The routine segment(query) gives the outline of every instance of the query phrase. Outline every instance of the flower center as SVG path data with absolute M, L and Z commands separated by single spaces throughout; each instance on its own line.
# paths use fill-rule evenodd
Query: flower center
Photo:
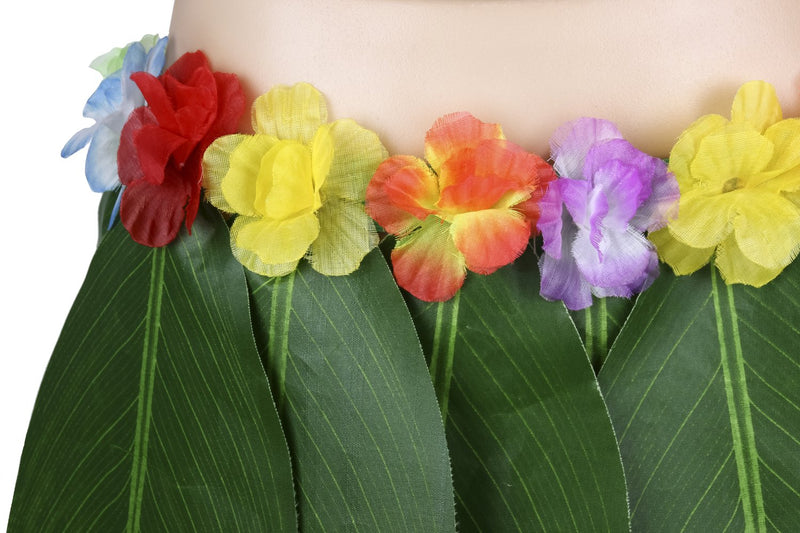
M 723 185 L 722 192 L 727 193 L 733 191 L 742 187 L 741 181 L 738 177 L 734 177 L 727 180 Z

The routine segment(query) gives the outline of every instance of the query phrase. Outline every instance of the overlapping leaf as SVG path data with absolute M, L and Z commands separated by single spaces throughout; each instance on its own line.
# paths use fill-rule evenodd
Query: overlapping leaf
M 624 476 L 612 428 L 590 364 L 572 321 L 563 305 L 544 301 L 538 294 L 538 271 L 533 253 L 528 254 L 490 276 L 470 276 L 456 299 L 440 304 L 426 304 L 410 297 L 411 310 L 426 350 L 446 421 L 446 429 L 452 460 L 460 531 L 628 531 L 628 515 Z
M 800 267 L 797 261 L 766 287 L 726 286 L 709 267 L 688 277 L 675 278 L 665 267 L 656 283 L 641 296 L 619 336 L 599 376 L 619 439 L 630 491 L 633 531 L 796 531 L 800 519 Z
M 190 237 L 185 235 L 167 248 L 152 249 L 135 244 L 119 224 L 103 238 L 46 371 L 28 432 L 10 518 L 9 531 L 232 531 L 297 530 L 288 450 L 251 332 L 246 286 L 242 270 L 229 253 L 227 228 L 217 213 L 201 212 Z
M 368 255 L 357 272 L 345 277 L 325 277 L 315 272 L 303 261 L 296 273 L 278 279 L 249 275 L 257 340 L 265 353 L 294 462 L 301 530 L 306 531 L 453 531 L 455 527 L 452 484 L 444 430 L 421 349 L 403 300 L 382 257 L 377 250 Z

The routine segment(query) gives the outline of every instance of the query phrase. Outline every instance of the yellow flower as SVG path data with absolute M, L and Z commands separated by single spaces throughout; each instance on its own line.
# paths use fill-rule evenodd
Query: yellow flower
M 251 110 L 254 135 L 230 135 L 219 138 L 205 152 L 203 164 L 206 198 L 221 211 L 238 214 L 231 228 L 231 246 L 234 255 L 246 268 L 263 275 L 280 276 L 293 272 L 301 258 L 307 257 L 314 269 L 325 275 L 345 275 L 357 269 L 362 259 L 378 243 L 375 228 L 363 205 L 366 186 L 375 170 L 387 153 L 376 134 L 347 119 L 327 123 L 327 107 L 323 96 L 312 85 L 301 83 L 292 87 L 278 86 L 256 99 Z
M 705 115 L 690 126 L 681 136 L 670 154 L 669 168 L 677 178 L 681 193 L 678 217 L 665 228 L 650 235 L 661 257 L 679 275 L 695 272 L 712 258 L 726 283 L 742 283 L 759 287 L 773 279 L 795 258 L 800 248 L 800 119 L 784 119 L 773 87 L 766 82 L 754 81 L 742 85 L 734 99 L 730 121 L 719 115 Z

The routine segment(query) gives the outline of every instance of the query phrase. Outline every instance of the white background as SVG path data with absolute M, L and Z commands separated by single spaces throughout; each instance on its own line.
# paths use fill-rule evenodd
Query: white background
M 60 158 L 60 149 L 75 131 L 92 123 L 81 116 L 83 105 L 100 80 L 100 75 L 87 67 L 91 60 L 115 46 L 121 46 L 148 33 L 167 35 L 172 8 L 171 0 L 82 0 L 67 2 L 5 2 L 0 23 L 0 42 L 2 53 L 2 77 L 0 81 L 0 155 L 2 159 L 1 187 L 3 208 L 0 259 L 2 286 L 0 333 L 0 403 L 4 428 L 0 434 L 0 529 L 5 529 L 25 434 L 41 378 L 64 321 L 83 280 L 96 244 L 98 195 L 91 192 L 83 175 L 85 149 L 66 160 Z

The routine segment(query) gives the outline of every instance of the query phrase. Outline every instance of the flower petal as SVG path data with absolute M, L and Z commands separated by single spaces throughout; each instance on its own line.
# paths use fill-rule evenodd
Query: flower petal
M 632 285 L 636 280 L 640 279 L 648 267 L 655 252 L 654 246 L 642 235 L 633 229 L 626 231 L 605 231 L 599 245 L 600 254 L 590 239 L 590 235 L 588 231 L 579 230 L 572 246 L 572 254 L 581 273 L 590 285 L 607 288 L 615 288 Z M 619 296 L 630 296 L 630 294 L 615 294 Z
M 220 171 L 209 169 L 208 180 L 218 179 L 222 175 L 219 188 L 224 201 L 230 209 L 228 211 L 248 216 L 264 215 L 264 205 L 256 201 L 258 181 L 260 176 L 262 159 L 278 141 L 272 137 L 264 135 L 221 137 L 206 150 L 204 159 L 214 157 L 218 150 L 223 152 L 222 156 L 227 158 L 228 171 L 221 175 L 221 169 L 225 167 L 224 163 L 220 163 Z M 218 196 L 213 186 L 207 193 L 208 200 L 216 199 Z M 229 157 L 223 153 L 230 147 Z M 215 203 L 219 209 L 223 208 Z
M 456 153 L 464 149 L 477 146 L 482 140 L 493 139 L 506 139 L 499 124 L 484 123 L 467 112 L 459 112 L 443 116 L 438 119 L 427 133 L 425 139 L 425 157 L 433 169 L 438 172 L 442 165 Z M 443 188 L 449 184 L 441 184 Z
M 464 149 L 456 153 L 441 166 L 439 177 L 439 185 L 442 193 L 436 206 L 448 213 L 460 213 L 485 209 L 510 207 L 527 200 L 535 189 L 543 186 L 548 177 L 542 170 L 548 166 L 540 157 L 525 151 L 516 145 L 504 140 L 491 139 L 482 141 L 474 148 Z
M 242 216 L 237 217 L 231 229 L 232 241 L 236 248 L 241 248 L 255 253 L 263 263 L 271 265 L 287 264 L 301 259 L 306 253 L 309 247 L 319 233 L 319 223 L 316 216 L 312 213 L 308 213 L 286 220 L 277 220 L 265 218 L 254 218 Z
M 450 235 L 449 224 L 431 215 L 423 223 L 421 228 L 398 242 L 391 254 L 393 270 L 398 285 L 420 299 L 426 301 L 444 301 L 450 299 L 462 287 L 466 274 L 464 258 L 455 246 Z
M 589 307 L 592 303 L 592 297 L 591 288 L 580 272 L 570 250 L 571 244 L 575 237 L 577 229 L 570 221 L 564 224 L 564 234 L 558 238 L 562 248 L 558 250 L 558 255 L 547 253 L 541 257 L 539 263 L 541 275 L 540 288 L 540 295 L 549 300 L 562 300 L 568 309 L 577 310 Z
M 669 228 L 664 228 L 657 231 L 649 233 L 648 238 L 656 246 L 659 257 L 671 267 L 676 275 L 685 275 L 693 273 L 709 262 L 715 250 L 714 246 L 706 248 L 694 248 L 684 244 L 671 235 Z
M 80 130 L 69 139 L 62 149 L 61 154 L 61 158 L 66 158 L 72 155 L 87 145 L 91 139 L 99 124 L 96 124 Z
M 585 159 L 591 147 L 599 142 L 611 139 L 623 139 L 617 127 L 612 122 L 602 119 L 583 117 L 571 122 L 565 123 L 554 132 L 550 139 L 551 157 L 554 162 L 554 167 L 559 176 L 574 179 L 585 179 L 584 172 Z
M 738 245 L 733 235 L 718 245 L 715 262 L 724 281 L 729 284 L 734 283 L 740 283 L 756 287 L 760 287 L 772 280 L 782 271 L 784 267 L 768 268 L 753 262 L 744 255 Z
M 270 135 L 283 140 L 295 140 L 308 145 L 312 140 L 318 128 L 328 121 L 328 116 L 326 103 L 324 98 L 318 90 L 308 83 L 299 83 L 291 87 L 285 86 L 276 86 L 265 94 L 257 98 L 252 107 L 252 124 L 255 132 Z
M 490 209 L 460 214 L 454 217 L 450 230 L 455 246 L 463 255 L 468 269 L 481 274 L 488 274 L 503 266 L 512 262 L 523 253 L 530 239 L 530 226 L 521 213 L 510 209 Z
M 225 198 L 222 186 L 223 181 L 230 169 L 230 160 L 232 154 L 242 142 L 250 137 L 242 134 L 235 134 L 223 136 L 215 140 L 206 150 L 203 157 L 203 181 L 202 185 L 205 190 L 205 198 L 218 209 L 232 214 L 238 211 Z M 251 211 L 253 205 L 254 190 L 251 198 L 250 205 Z M 255 212 L 250 213 L 241 213 L 254 216 Z M 245 186 L 249 184 L 249 181 L 245 181 Z M 239 187 L 233 187 L 238 191 Z
M 135 241 L 146 246 L 157 247 L 166 245 L 176 237 L 185 218 L 187 206 L 190 202 L 193 191 L 193 184 L 174 175 L 179 171 L 169 168 L 167 177 L 160 186 L 141 179 L 128 184 L 123 192 L 120 207 L 120 219 Z
M 324 275 L 345 275 L 357 270 L 364 256 L 377 246 L 378 238 L 373 221 L 365 212 L 362 204 L 337 198 L 328 198 L 323 206 L 317 213 L 321 231 L 311 246 L 309 258 L 312 268 Z
M 736 214 L 732 219 L 736 246 L 741 254 L 752 262 L 769 270 L 783 269 L 795 258 L 800 250 L 800 209 L 790 201 L 777 194 L 752 190 L 742 191 L 736 205 Z
M 419 197 L 426 203 L 439 197 L 436 179 L 424 162 L 412 156 L 393 156 L 380 164 L 367 187 L 366 194 L 366 209 L 368 214 L 388 232 L 402 237 L 419 225 L 424 216 L 417 217 L 414 213 L 426 216 L 429 211 L 418 202 Z
M 120 136 L 119 132 L 107 127 L 102 123 L 98 123 L 88 151 L 85 166 L 86 177 L 92 191 L 97 192 L 104 192 L 120 186 L 117 163 L 117 153 L 120 143 Z
M 353 121 L 348 119 L 334 121 L 330 126 L 330 134 L 334 143 L 333 150 L 334 157 L 330 167 L 328 177 L 322 189 L 323 195 L 327 198 L 333 197 L 363 202 L 366 192 L 367 185 L 381 162 L 388 157 L 388 152 L 374 132 L 364 128 Z
M 800 119 L 785 119 L 770 127 L 764 134 L 764 137 L 771 141 L 775 147 L 773 159 L 770 163 L 768 169 L 759 176 L 751 177 L 748 181 L 748 186 L 762 186 L 767 189 L 776 192 L 800 190 Z
M 770 84 L 763 81 L 753 81 L 743 84 L 738 90 L 733 101 L 731 113 L 731 121 L 735 123 L 746 122 L 751 125 L 760 133 L 764 132 L 768 127 L 782 120 L 782 111 L 774 87 Z
M 690 171 L 694 179 L 707 189 L 722 192 L 731 178 L 747 183 L 750 176 L 756 176 L 769 166 L 774 153 L 774 144 L 753 129 L 743 129 L 737 125 L 730 125 L 717 134 L 708 136 L 700 141 L 697 153 L 690 165 Z
M 670 152 L 669 161 L 669 170 L 675 175 L 681 191 L 687 190 L 693 186 L 697 180 L 691 173 L 690 167 L 699 149 L 700 144 L 704 138 L 723 129 L 728 125 L 729 121 L 720 115 L 713 114 L 703 116 L 692 124 L 688 129 L 683 132 Z
M 258 274 L 265 276 L 283 276 L 289 274 L 297 268 L 299 260 L 292 261 L 287 263 L 277 264 L 268 264 L 262 261 L 255 252 L 237 246 L 234 240 L 233 234 L 231 234 L 231 245 L 232 255 L 246 268 Z
M 607 203 L 607 214 L 602 219 L 603 226 L 618 232 L 624 231 L 637 212 L 641 201 L 641 192 L 644 187 L 649 195 L 650 190 L 648 177 L 642 175 L 647 171 L 619 160 L 611 160 L 593 174 L 592 179 L 596 189 L 601 190 Z
M 715 246 L 727 237 L 732 230 L 731 219 L 733 214 L 734 198 L 731 197 L 731 193 L 723 194 L 710 194 L 701 189 L 686 190 L 681 196 L 679 206 L 679 216 L 669 224 L 669 228 L 672 235 L 686 245 L 696 248 L 707 248 Z
M 562 245 L 562 229 L 564 224 L 572 224 L 571 220 L 567 219 L 563 216 L 562 201 L 560 190 L 561 184 L 568 182 L 565 180 L 556 180 L 550 184 L 539 205 L 541 213 L 538 222 L 538 229 L 541 231 L 543 243 L 542 250 L 556 259 L 561 259 Z
M 83 116 L 100 121 L 119 110 L 123 101 L 123 97 L 121 89 L 123 83 L 118 75 L 103 79 L 97 88 L 89 98 L 86 103 L 83 110 Z
M 650 183 L 651 194 L 640 206 L 635 216 L 630 222 L 631 226 L 642 232 L 658 230 L 677 217 L 680 197 L 680 190 L 674 175 L 668 171 L 666 164 L 660 159 L 653 158 L 653 172 Z
M 256 184 L 255 206 L 257 211 L 275 219 L 285 219 L 313 212 L 316 202 L 312 170 L 311 153 L 308 147 L 300 143 L 289 141 L 280 141 L 271 147 L 261 160 L 260 170 Z

